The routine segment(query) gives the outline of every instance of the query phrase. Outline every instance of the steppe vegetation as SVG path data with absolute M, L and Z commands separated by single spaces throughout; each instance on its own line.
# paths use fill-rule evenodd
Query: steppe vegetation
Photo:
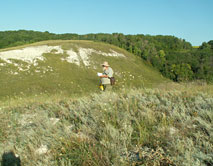
M 193 84 L 187 90 L 185 85 L 180 86 L 176 84 L 164 87 L 153 89 L 135 89 L 123 90 L 115 92 L 97 93 L 82 97 L 74 98 L 53 98 L 46 101 L 29 102 L 18 106 L 12 106 L 1 108 L 0 113 L 1 119 L 0 123 L 1 127 L 0 132 L 0 154 L 11 151 L 21 160 L 22 165 L 32 166 L 37 165 L 57 165 L 61 166 L 82 165 L 136 165 L 159 166 L 164 165 L 187 166 L 191 165 L 196 166 L 204 165 L 208 166 L 213 165 L 213 97 L 211 92 L 203 92 L 203 90 L 195 89 Z M 209 90 L 213 89 L 211 86 L 206 86 Z
M 0 150 L 0 166 L 12 165 L 8 162 L 21 162 L 21 166 L 69 166 L 73 165 L 86 166 L 112 165 L 137 166 L 213 166 L 213 85 L 209 84 L 202 80 L 197 80 L 189 83 L 186 79 L 181 80 L 187 82 L 176 83 L 164 78 L 158 71 L 152 68 L 150 64 L 152 57 L 146 62 L 126 51 L 120 48 L 103 43 L 88 41 L 70 41 L 59 40 L 55 41 L 45 41 L 28 45 L 2 49 L 0 53 Z M 102 70 L 100 64 L 106 59 L 115 70 L 116 84 L 111 92 L 101 92 L 98 88 L 99 81 L 96 74 Z M 25 52 L 29 49 L 46 48 L 44 52 L 31 61 L 30 57 L 20 59 L 11 54 L 16 50 Z M 184 41 L 183 47 L 190 47 Z M 184 68 L 180 68 L 180 74 L 184 72 Z M 118 57 L 113 55 L 123 55 Z

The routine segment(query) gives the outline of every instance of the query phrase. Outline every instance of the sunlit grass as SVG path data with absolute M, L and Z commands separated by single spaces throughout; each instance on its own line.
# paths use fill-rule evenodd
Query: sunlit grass
M 42 44 L 57 45 L 61 44 L 64 49 L 75 49 L 76 45 L 86 48 L 100 49 L 106 52 L 113 48 L 117 51 L 126 55 L 127 59 L 114 59 L 110 57 L 94 57 L 93 61 L 97 66 L 97 70 L 58 61 L 61 55 L 46 54 L 47 61 L 38 63 L 40 68 L 51 66 L 55 72 L 37 73 L 33 67 L 29 73 L 24 73 L 14 76 L 9 75 L 6 71 L 16 70 L 14 66 L 8 66 L 0 71 L 0 118 L 0 155 L 11 151 L 20 157 L 22 165 L 32 166 L 37 165 L 46 166 L 50 165 L 63 166 L 80 165 L 84 166 L 105 165 L 122 165 L 170 166 L 189 166 L 213 165 L 213 143 L 212 139 L 213 129 L 213 86 L 200 81 L 194 82 L 177 84 L 165 79 L 157 72 L 136 57 L 119 48 L 101 43 L 85 41 L 46 41 L 30 45 L 34 46 Z M 101 92 L 98 88 L 99 80 L 95 73 L 102 70 L 100 65 L 104 60 L 108 60 L 115 72 L 116 84 L 111 92 Z M 24 48 L 24 45 L 16 48 Z
M 153 87 L 163 82 L 168 81 L 150 66 L 145 64 L 141 59 L 120 48 L 106 44 L 97 42 L 85 41 L 64 41 L 61 40 L 57 41 L 46 41 L 35 43 L 28 45 L 5 49 L 0 51 L 13 50 L 23 48 L 30 46 L 47 45 L 56 46 L 60 45 L 65 50 L 72 49 L 74 50 L 79 47 L 95 49 L 104 52 L 110 52 L 111 49 L 120 53 L 124 54 L 127 58 L 109 57 L 94 54 L 90 57 L 91 67 L 87 67 L 83 65 L 79 66 L 61 60 L 62 56 L 64 58 L 68 56 L 66 53 L 62 54 L 51 54 L 53 53 L 44 54 L 45 61 L 38 61 L 38 66 L 31 65 L 30 69 L 25 71 L 19 71 L 18 67 L 12 64 L 9 64 L 5 66 L 0 66 L 0 100 L 5 100 L 18 97 L 16 96 L 31 96 L 43 94 L 43 93 L 50 96 L 57 94 L 66 94 L 66 96 L 80 95 L 97 92 L 97 87 L 99 84 L 99 79 L 97 76 L 97 72 L 102 72 L 101 64 L 105 61 L 108 61 L 111 66 L 114 70 L 118 88 L 131 87 L 129 88 L 135 87 L 139 88 L 144 87 Z M 18 65 L 22 65 L 22 69 L 26 69 L 30 66 L 25 62 L 19 60 L 12 60 Z
M 0 123 L 1 127 L 0 132 L 0 154 L 6 151 L 12 151 L 19 156 L 23 164 L 28 166 L 35 165 L 108 165 L 174 165 L 181 166 L 209 164 L 213 162 L 212 153 L 213 155 L 212 129 L 213 113 L 213 95 L 199 90 L 192 93 L 191 89 L 180 90 L 174 89 L 144 89 L 127 90 L 123 89 L 114 92 L 96 93 L 81 97 L 51 96 L 38 96 L 38 100 L 32 98 L 26 99 L 26 104 L 15 106 L 15 105 L 5 108 L 1 108 L 0 113 L 1 119 Z

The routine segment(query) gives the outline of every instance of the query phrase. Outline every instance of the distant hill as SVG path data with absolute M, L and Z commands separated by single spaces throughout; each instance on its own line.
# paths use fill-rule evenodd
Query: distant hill
M 126 50 L 127 51 L 132 54 L 139 57 L 145 61 L 150 64 L 160 72 L 163 76 L 172 80 L 176 82 L 184 82 L 188 81 L 201 80 L 209 83 L 213 82 L 213 50 L 213 41 L 211 40 L 207 43 L 203 42 L 201 46 L 192 47 L 192 45 L 188 42 L 186 40 L 169 35 L 155 35 L 157 36 L 139 34 L 133 35 L 129 34 L 127 35 L 120 33 L 116 33 L 108 34 L 106 33 L 88 34 L 81 35 L 72 33 L 60 34 L 49 33 L 48 31 L 43 32 L 28 30 L 20 30 L 16 31 L 0 31 L 0 49 L 23 45 L 37 42 L 41 41 L 52 40 L 87 40 L 106 43 L 114 45 Z
M 108 61 L 114 71 L 117 82 L 114 88 L 116 89 L 139 87 L 151 87 L 160 84 L 166 80 L 166 79 L 162 77 L 160 73 L 156 71 L 149 65 L 145 64 L 143 60 L 135 56 L 120 48 L 111 45 L 98 42 L 86 41 L 69 41 L 58 40 L 54 41 L 45 41 L 27 45 L 12 48 L 2 49 L 0 51 L 0 98 L 20 96 L 31 96 L 45 94 L 58 94 L 62 93 L 68 95 L 77 95 L 92 92 L 98 92 L 99 79 L 97 76 L 97 72 L 102 72 L 101 64 L 105 61 Z

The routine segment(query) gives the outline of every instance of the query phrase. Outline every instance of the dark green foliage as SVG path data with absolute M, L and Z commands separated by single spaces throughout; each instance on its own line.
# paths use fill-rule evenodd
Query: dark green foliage
M 47 32 L 28 31 L 24 30 L 20 30 L 18 31 L 10 31 L 0 32 L 0 48 L 3 48 L 20 45 L 46 40 L 56 40 L 60 39 L 65 40 L 88 40 L 99 41 L 109 43 L 125 49 L 131 53 L 140 57 L 156 68 L 166 77 L 171 79 L 175 81 L 185 81 L 198 79 L 207 81 L 208 82 L 213 82 L 213 40 L 209 41 L 208 43 L 204 42 L 198 49 L 192 47 L 190 43 L 176 37 L 172 36 L 165 36 L 159 35 L 155 36 L 145 35 L 137 34 L 139 35 L 125 35 L 121 33 L 105 34 L 104 33 L 80 35 L 76 34 L 55 34 Z

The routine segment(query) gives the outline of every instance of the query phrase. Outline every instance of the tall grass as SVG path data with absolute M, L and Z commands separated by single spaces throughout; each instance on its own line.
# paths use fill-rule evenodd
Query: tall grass
M 68 98 L 52 102 L 33 103 L 26 105 L 17 107 L 3 108 L 0 111 L 0 154 L 11 151 L 20 157 L 22 164 L 27 166 L 42 165 L 56 165 L 60 166 L 83 165 L 125 165 L 134 165 L 159 166 L 164 165 L 187 166 L 191 165 L 195 166 L 206 165 L 213 165 L 213 95 L 200 92 L 165 90 L 138 89 L 119 92 L 109 92 L 78 98 Z

